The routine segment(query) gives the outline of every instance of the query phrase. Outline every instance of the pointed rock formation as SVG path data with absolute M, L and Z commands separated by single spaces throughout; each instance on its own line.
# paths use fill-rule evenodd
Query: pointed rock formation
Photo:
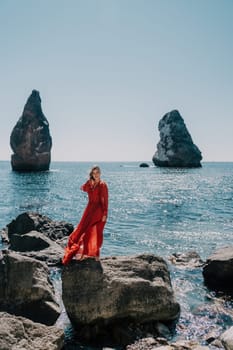
M 41 109 L 41 99 L 38 91 L 34 90 L 28 99 L 23 111 L 22 115 L 15 126 L 10 137 L 10 144 L 14 153 L 11 158 L 12 169 L 16 171 L 43 171 L 48 170 L 50 165 L 52 141 L 49 130 L 49 124 Z
M 163 116 L 159 123 L 160 140 L 157 146 L 157 150 L 152 159 L 155 165 L 163 167 L 201 167 L 201 163 L 202 157 L 201 153 L 197 146 L 193 142 L 192 137 L 187 129 L 183 119 L 180 114 L 178 110 L 173 110 Z

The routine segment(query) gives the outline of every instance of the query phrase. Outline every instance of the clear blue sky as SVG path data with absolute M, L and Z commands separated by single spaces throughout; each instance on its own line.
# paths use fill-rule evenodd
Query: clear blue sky
M 201 150 L 205 161 L 233 161 L 233 0 L 81 0 L 0 0 L 0 116 L 1 120 L 0 135 L 0 160 L 9 159 L 11 153 L 9 142 L 11 130 L 22 113 L 23 107 L 33 88 L 40 91 L 43 111 L 50 123 L 50 129 L 53 140 L 52 160 L 150 160 L 156 148 L 159 139 L 158 126 L 159 119 L 167 112 L 173 109 L 178 109 L 183 117 L 194 141 Z

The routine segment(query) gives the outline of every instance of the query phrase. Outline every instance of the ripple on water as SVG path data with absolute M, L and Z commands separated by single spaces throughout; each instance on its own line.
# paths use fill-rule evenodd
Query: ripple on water
M 152 167 L 148 168 L 139 168 L 138 163 L 100 163 L 104 178 L 107 182 L 109 187 L 109 215 L 105 230 L 105 237 L 102 255 L 122 255 L 149 252 L 162 256 L 166 258 L 173 253 L 194 250 L 204 259 L 218 247 L 225 246 L 232 244 L 232 231 L 233 175 L 233 163 L 203 163 L 203 167 L 199 169 L 169 169 Z M 37 211 L 50 217 L 55 220 L 65 220 L 76 225 L 80 218 L 88 198 L 79 189 L 81 185 L 86 179 L 91 163 L 64 163 L 54 162 L 51 167 L 51 171 L 39 173 L 16 173 L 11 171 L 9 162 L 0 162 L 1 191 L 0 206 L 0 224 L 2 228 L 19 214 L 26 210 Z M 207 329 L 214 329 L 220 331 L 232 323 L 232 303 L 223 301 L 219 304 L 213 296 L 208 297 L 209 293 L 203 284 L 201 269 L 181 271 L 175 267 L 170 266 L 173 284 L 177 298 L 181 304 L 181 317 L 178 324 L 176 337 L 184 337 L 188 339 L 202 339 Z M 55 289 L 60 293 L 62 288 L 58 271 Z M 67 334 L 72 334 L 63 311 L 62 316 L 63 323 L 67 328 Z

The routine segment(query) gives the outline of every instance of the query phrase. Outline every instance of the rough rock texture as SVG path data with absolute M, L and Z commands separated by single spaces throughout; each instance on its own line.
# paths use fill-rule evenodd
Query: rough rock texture
M 25 234 L 20 235 L 16 234 L 12 234 L 10 237 L 10 244 L 9 248 L 15 251 L 22 252 L 23 255 L 27 256 L 32 257 L 38 260 L 45 261 L 49 265 L 56 265 L 61 264 L 61 260 L 64 254 L 64 249 L 58 244 L 47 237 L 43 233 L 36 231 L 32 231 Z
M 49 247 L 50 246 L 50 242 L 52 242 L 49 238 L 45 236 L 41 233 L 36 231 L 32 231 L 30 232 L 22 235 L 16 234 L 12 234 L 10 237 L 10 249 L 21 252 L 33 251 L 37 251 L 45 249 Z
M 227 330 L 222 334 L 220 338 L 222 343 L 223 344 L 225 349 L 228 350 L 233 350 L 233 326 Z
M 221 248 L 215 251 L 207 260 L 205 265 L 203 269 L 203 274 L 205 282 L 208 287 L 217 291 L 221 291 L 233 294 L 233 246 L 228 246 L 230 247 Z
M 10 144 L 14 153 L 11 158 L 12 169 L 18 171 L 43 171 L 48 170 L 50 165 L 52 141 L 49 130 L 49 124 L 41 109 L 41 99 L 38 91 L 33 90 L 25 105 L 22 115 L 13 129 L 10 138 Z
M 133 338 L 133 329 L 139 325 L 145 325 L 145 328 L 149 329 L 153 322 L 159 321 L 166 322 L 174 320 L 178 318 L 180 309 L 179 304 L 175 301 L 173 291 L 171 286 L 170 277 L 166 262 L 162 258 L 151 255 L 141 255 L 133 257 L 113 257 L 105 258 L 98 262 L 92 259 L 85 260 L 80 262 L 74 260 L 67 266 L 63 269 L 62 278 L 63 301 L 68 315 L 71 321 L 78 329 L 79 336 L 87 341 L 109 341 L 122 344 L 128 344 Z
M 198 342 L 194 341 L 186 340 L 174 342 L 169 342 L 162 338 L 158 338 L 154 339 L 153 337 L 148 337 L 136 341 L 135 343 L 131 344 L 126 347 L 126 350 L 207 350 L 211 349 L 207 346 L 201 346 Z
M 23 317 L 18 317 L 4 312 L 0 312 L 0 321 L 1 325 L 0 330 L 0 350 L 59 350 L 63 348 L 64 342 L 64 331 L 54 326 L 48 327 L 39 323 L 35 323 L 30 320 Z
M 157 146 L 157 150 L 152 159 L 156 166 L 167 167 L 200 167 L 202 158 L 201 153 L 197 146 L 193 142 L 192 138 L 187 129 L 183 119 L 177 110 L 173 110 L 163 116 L 159 123 L 160 140 Z
M 42 233 L 49 237 L 52 240 L 57 240 L 61 239 L 65 236 L 67 236 L 72 232 L 74 228 L 72 224 L 66 222 L 60 221 L 54 221 L 47 217 L 38 213 L 30 212 L 26 212 L 17 216 L 17 218 L 7 225 L 7 231 L 9 238 L 14 234 L 18 234 L 19 235 L 27 233 L 31 231 L 37 231 Z
M 169 259 L 171 262 L 173 264 L 179 267 L 184 268 L 194 268 L 199 267 L 203 265 L 203 262 L 200 257 L 199 254 L 194 251 L 187 251 L 189 252 L 181 253 L 175 253 L 170 256 Z
M 14 252 L 3 251 L 0 263 L 0 310 L 26 317 L 34 321 L 50 325 L 54 324 L 58 317 L 60 312 L 58 305 L 55 299 L 53 287 L 48 278 L 48 269 L 45 264 L 34 259 L 26 257 Z

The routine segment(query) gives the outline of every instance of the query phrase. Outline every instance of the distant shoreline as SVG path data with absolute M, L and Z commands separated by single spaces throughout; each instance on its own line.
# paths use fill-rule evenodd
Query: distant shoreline
M 121 160 L 97 160 L 99 161 L 93 160 L 53 160 L 50 162 L 52 163 L 91 163 L 95 164 L 102 163 L 139 163 L 143 162 L 150 163 L 154 166 L 152 160 L 125 160 L 119 161 Z M 222 163 L 224 164 L 229 163 L 233 163 L 233 159 L 232 161 L 202 161 L 202 164 L 218 163 Z M 12 161 L 8 160 L 0 160 L 0 162 L 5 162 L 9 163 Z

